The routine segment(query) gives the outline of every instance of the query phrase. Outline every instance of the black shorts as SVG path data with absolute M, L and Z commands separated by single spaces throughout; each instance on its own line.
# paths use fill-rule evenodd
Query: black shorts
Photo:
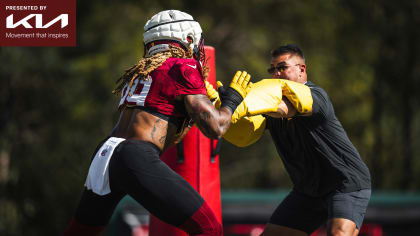
M 118 202 L 127 194 L 133 198 L 155 216 L 168 223 L 177 226 L 183 224 L 187 218 L 191 217 L 203 204 L 204 200 L 189 183 L 160 160 L 160 150 L 154 145 L 148 142 L 133 140 L 125 140 L 116 147 L 109 163 L 109 180 L 111 193 L 102 196 L 94 193 L 90 190 L 85 189 L 75 215 L 76 219 L 82 224 L 98 226 L 102 226 L 107 224 Z
M 322 225 L 329 219 L 336 218 L 344 218 L 353 221 L 358 229 L 361 227 L 371 194 L 371 189 L 364 189 L 355 192 L 343 193 L 336 191 L 324 197 L 311 197 L 295 191 L 292 191 L 281 203 L 275 210 L 270 219 L 270 223 L 287 227 L 300 230 L 310 234 Z

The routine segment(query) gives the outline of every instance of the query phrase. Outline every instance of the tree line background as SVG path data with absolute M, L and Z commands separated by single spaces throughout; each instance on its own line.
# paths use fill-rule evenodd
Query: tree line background
M 270 50 L 285 43 L 295 43 L 303 49 L 308 69 L 308 78 L 323 87 L 330 95 L 337 115 L 371 172 L 374 190 L 420 191 L 420 113 L 418 109 L 420 98 L 420 47 L 420 0 L 389 1 L 377 0 L 346 1 L 342 0 L 289 1 L 281 0 L 230 0 L 195 1 L 131 0 L 119 1 L 91 0 L 77 2 L 77 47 L 6 47 L 0 48 L 0 235 L 57 235 L 62 231 L 73 213 L 80 196 L 89 166 L 91 155 L 98 142 L 108 135 L 118 118 L 117 106 L 119 98 L 111 94 L 117 78 L 143 55 L 142 36 L 144 23 L 154 14 L 165 9 L 177 9 L 190 13 L 203 27 L 206 44 L 216 48 L 216 79 L 228 82 L 236 70 L 245 70 L 252 74 L 252 81 L 270 77 L 266 71 L 270 61 Z M 289 188 L 291 184 L 267 132 L 256 144 L 240 149 L 224 141 L 220 157 L 221 179 L 223 189 L 268 189 Z

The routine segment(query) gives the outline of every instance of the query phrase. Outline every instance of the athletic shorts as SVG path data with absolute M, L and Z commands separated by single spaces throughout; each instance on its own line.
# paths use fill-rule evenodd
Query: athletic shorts
M 107 224 L 111 217 L 114 210 L 118 203 L 124 196 L 128 194 L 144 207 L 152 214 L 167 223 L 177 226 L 181 225 L 199 209 L 203 205 L 204 200 L 189 183 L 160 160 L 160 151 L 154 144 L 147 142 L 135 140 L 124 140 L 115 149 L 109 162 L 109 181 L 111 192 L 105 195 L 99 195 L 85 188 L 80 202 L 75 214 L 76 220 L 82 224 L 93 226 L 102 226 Z M 98 147 L 97 150 L 102 146 L 103 141 Z
M 324 197 L 313 197 L 297 192 L 293 190 L 280 204 L 273 213 L 269 221 L 272 224 L 279 225 L 303 231 L 310 234 L 320 227 L 321 225 L 325 224 L 328 219 L 337 218 L 344 218 L 353 221 L 358 229 L 360 230 L 371 194 L 371 189 L 364 189 L 353 192 L 343 193 L 336 191 L 331 193 Z

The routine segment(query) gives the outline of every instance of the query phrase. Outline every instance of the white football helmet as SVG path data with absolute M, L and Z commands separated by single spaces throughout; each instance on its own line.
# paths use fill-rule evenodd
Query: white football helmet
M 174 40 L 182 44 L 186 50 L 189 46 L 193 51 L 199 50 L 202 45 L 202 40 L 201 33 L 202 35 L 202 30 L 199 23 L 194 20 L 192 16 L 186 13 L 176 10 L 166 10 L 158 13 L 153 16 L 147 22 L 144 27 L 144 31 L 143 38 L 144 44 L 147 45 L 153 41 L 166 40 Z M 165 50 L 163 45 L 155 47 L 154 48 L 153 52 Z M 148 49 L 150 55 L 153 47 Z

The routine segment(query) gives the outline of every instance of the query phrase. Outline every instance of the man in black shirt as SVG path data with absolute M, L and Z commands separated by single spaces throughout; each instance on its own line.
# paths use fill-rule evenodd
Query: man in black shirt
M 284 79 L 304 84 L 309 86 L 313 101 L 312 111 L 306 114 L 299 114 L 285 96 L 279 106 L 278 112 L 266 114 L 266 127 L 270 132 L 278 152 L 293 183 L 293 190 L 277 208 L 271 217 L 262 235 L 266 236 L 275 235 L 308 235 L 314 231 L 323 224 L 327 223 L 327 235 L 358 235 L 371 194 L 370 172 L 351 142 L 341 124 L 335 115 L 333 106 L 327 93 L 321 88 L 307 79 L 305 59 L 301 50 L 295 45 L 284 45 L 272 51 L 271 67 L 267 70 L 273 77 Z
M 370 173 L 356 149 L 351 142 L 341 124 L 335 115 L 333 106 L 326 92 L 315 84 L 307 80 L 306 65 L 302 51 L 296 45 L 284 45 L 272 51 L 271 66 L 268 70 L 273 79 L 262 80 L 254 84 L 242 103 L 238 107 L 232 117 L 233 123 L 223 137 L 240 148 L 249 145 L 257 140 L 265 129 L 269 130 L 279 154 L 294 185 L 293 189 L 273 213 L 262 235 L 267 236 L 277 236 L 281 235 L 294 236 L 309 235 L 326 222 L 328 235 L 340 235 L 353 236 L 358 235 L 371 194 Z M 206 85 L 209 99 L 217 101 L 218 95 L 211 86 Z M 218 91 L 223 94 L 223 89 Z

